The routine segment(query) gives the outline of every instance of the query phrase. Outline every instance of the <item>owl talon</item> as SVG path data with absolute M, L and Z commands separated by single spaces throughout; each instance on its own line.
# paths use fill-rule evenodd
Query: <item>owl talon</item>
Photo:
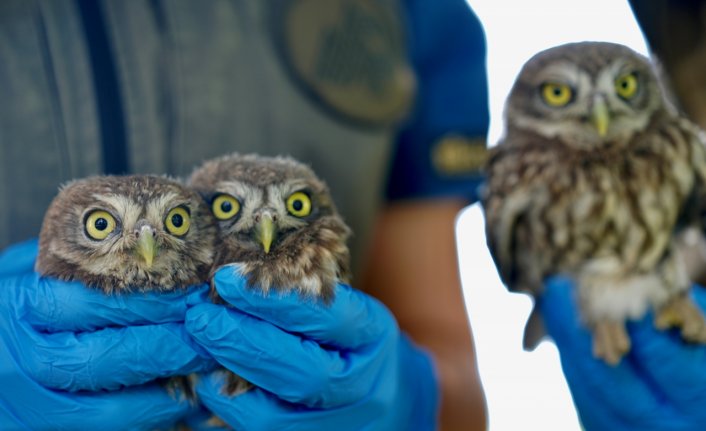
M 671 328 L 680 326 L 680 317 L 673 307 L 666 305 L 656 313 L 654 320 L 654 325 L 656 329 L 663 330 L 667 330 Z
M 610 365 L 617 365 L 621 359 L 630 349 L 630 339 L 626 331 L 624 323 L 612 321 L 602 322 L 594 324 L 593 339 L 593 353 L 596 358 L 600 358 Z
M 673 299 L 656 312 L 654 323 L 655 327 L 661 330 L 673 328 L 680 328 L 681 335 L 683 339 L 689 342 L 706 344 L 706 320 L 700 310 L 685 293 Z

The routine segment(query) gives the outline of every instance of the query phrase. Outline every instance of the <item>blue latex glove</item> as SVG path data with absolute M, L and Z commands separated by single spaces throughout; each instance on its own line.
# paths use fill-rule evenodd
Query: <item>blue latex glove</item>
M 236 429 L 259 430 L 423 430 L 435 428 L 438 396 L 435 378 L 430 358 L 401 334 L 391 313 L 378 301 L 345 285 L 337 284 L 335 299 L 329 307 L 311 299 L 304 299 L 297 293 L 271 293 L 266 296 L 258 290 L 246 287 L 246 280 L 231 266 L 219 270 L 214 279 L 219 295 L 233 307 L 199 301 L 187 311 L 186 329 L 219 363 L 258 387 L 231 398 L 222 394 L 223 372 L 218 371 L 203 375 L 196 389 L 204 405 Z
M 78 283 L 68 283 L 38 277 L 33 271 L 37 248 L 36 240 L 9 248 L 0 255 L 0 391 L 0 429 L 99 429 L 103 430 L 148 429 L 173 423 L 194 409 L 187 401 L 176 401 L 160 384 L 150 383 L 154 378 L 213 369 L 214 364 L 200 348 L 194 345 L 184 330 L 183 321 L 186 310 L 186 295 L 182 293 L 166 294 L 137 294 L 108 296 L 95 289 L 89 289 Z
M 554 338 L 561 355 L 562 366 L 585 430 L 639 431 L 700 431 L 706 428 L 706 346 L 686 344 L 676 331 L 665 332 L 654 329 L 652 313 L 638 322 L 629 322 L 627 327 L 632 343 L 631 352 L 614 368 L 592 357 L 592 343 L 590 333 L 578 320 L 574 288 L 571 281 L 563 278 L 554 278 L 548 281 L 545 294 L 540 303 L 548 332 Z M 701 287 L 696 287 L 693 292 L 701 310 L 706 309 L 706 294 Z

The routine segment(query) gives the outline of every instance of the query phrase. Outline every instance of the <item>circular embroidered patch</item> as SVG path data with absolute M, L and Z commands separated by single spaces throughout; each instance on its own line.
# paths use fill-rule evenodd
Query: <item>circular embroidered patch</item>
M 406 57 L 405 37 L 396 2 L 380 0 L 294 0 L 285 2 L 275 2 L 273 23 L 276 44 L 288 71 L 310 97 L 335 114 L 364 125 L 375 126 L 385 126 L 400 120 L 409 112 L 415 90 L 415 77 Z

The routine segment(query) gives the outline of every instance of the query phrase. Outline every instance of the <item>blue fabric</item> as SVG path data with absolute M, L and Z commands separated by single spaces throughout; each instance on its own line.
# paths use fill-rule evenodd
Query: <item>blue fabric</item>
M 183 293 L 165 294 L 137 294 L 108 296 L 95 289 L 88 289 L 79 283 L 66 283 L 38 276 L 32 270 L 37 251 L 37 241 L 31 241 L 9 248 L 0 255 L 0 389 L 0 429 L 99 429 L 104 430 L 151 429 L 176 422 L 195 409 L 188 402 L 169 395 L 163 386 L 153 382 L 156 378 L 209 370 L 215 363 L 188 336 L 183 325 L 187 295 Z M 206 285 L 196 289 L 206 290 Z
M 706 346 L 685 343 L 676 331 L 659 331 L 654 328 L 652 313 L 638 322 L 630 322 L 627 326 L 632 343 L 631 352 L 616 366 L 612 366 L 592 357 L 592 341 L 590 333 L 579 320 L 576 306 L 575 289 L 571 280 L 556 277 L 550 280 L 540 303 L 547 329 L 560 351 L 563 370 L 572 393 L 574 401 L 583 424 L 588 431 L 636 431 L 693 431 L 706 430 Z M 695 287 L 693 294 L 702 311 L 706 308 L 706 292 L 700 287 Z
M 235 265 L 217 271 L 215 278 L 216 289 L 229 306 L 204 302 L 202 298 L 194 298 L 194 304 L 187 312 L 186 327 L 190 334 L 222 365 L 257 386 L 235 397 L 223 396 L 224 374 L 221 370 L 202 375 L 196 390 L 204 405 L 236 429 L 258 430 L 315 429 L 340 430 L 430 430 L 435 428 L 438 403 L 436 381 L 430 357 L 401 334 L 392 314 L 377 300 L 346 285 L 337 284 L 335 299 L 329 306 L 294 292 L 265 294 L 249 287 Z
M 406 125 L 399 134 L 395 155 L 389 179 L 387 193 L 389 200 L 446 196 L 461 196 L 473 201 L 477 199 L 476 190 L 481 178 L 480 172 L 471 172 L 460 175 L 445 175 L 436 171 L 432 164 L 431 153 L 434 144 L 443 136 L 452 134 L 485 140 L 488 132 L 489 120 L 485 38 L 481 23 L 464 0 L 407 0 L 410 56 L 418 81 L 415 109 Z

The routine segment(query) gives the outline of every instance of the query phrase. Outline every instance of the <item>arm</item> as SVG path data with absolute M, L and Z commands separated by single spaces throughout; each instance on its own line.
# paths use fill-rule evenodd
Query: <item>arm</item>
M 402 202 L 389 205 L 379 217 L 363 285 L 365 291 L 377 297 L 389 307 L 397 319 L 402 330 L 406 332 L 420 345 L 432 352 L 439 379 L 441 406 L 441 430 L 480 430 L 486 428 L 486 407 L 476 364 L 472 337 L 464 303 L 458 272 L 455 242 L 455 217 L 465 204 L 462 200 L 447 199 L 431 201 Z
M 403 331 L 431 353 L 435 362 L 441 402 L 440 418 L 442 429 L 484 429 L 486 425 L 485 403 L 475 362 L 475 354 L 458 275 L 454 228 L 456 215 L 466 202 L 462 197 L 472 198 L 479 179 L 478 168 L 484 153 L 488 121 L 484 34 L 480 23 L 464 1 L 446 0 L 431 2 L 407 0 L 411 38 L 410 56 L 418 77 L 415 112 L 400 132 L 389 179 L 387 195 L 390 202 L 377 221 L 367 268 L 361 287 L 367 292 L 377 297 L 391 309 Z

